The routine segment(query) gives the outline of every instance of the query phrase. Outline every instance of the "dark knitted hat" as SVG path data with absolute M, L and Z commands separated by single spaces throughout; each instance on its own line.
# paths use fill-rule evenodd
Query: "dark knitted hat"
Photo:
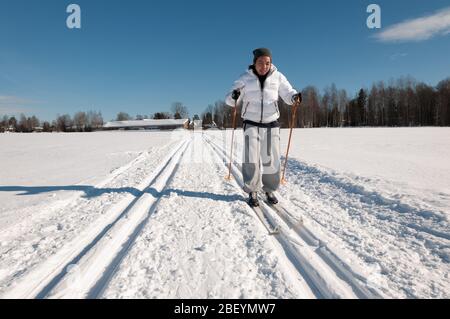
M 258 58 L 262 56 L 267 56 L 271 58 L 272 61 L 272 56 L 271 51 L 267 48 L 258 48 L 253 51 L 254 56 L 253 63 L 255 63 Z

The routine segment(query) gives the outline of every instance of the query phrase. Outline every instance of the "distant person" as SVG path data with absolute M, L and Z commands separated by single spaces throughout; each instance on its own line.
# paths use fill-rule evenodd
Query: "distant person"
M 272 63 L 272 54 L 268 48 L 260 48 L 253 51 L 253 64 L 249 66 L 248 70 L 236 80 L 230 92 L 226 97 L 226 102 L 230 107 L 242 103 L 241 117 L 243 118 L 244 140 L 243 162 L 242 170 L 245 192 L 249 193 L 249 205 L 253 207 L 259 206 L 257 193 L 262 180 L 262 189 L 266 194 L 267 200 L 271 205 L 279 202 L 274 193 L 279 187 L 280 183 L 281 162 L 280 157 L 280 125 L 278 121 L 280 114 L 278 103 L 279 95 L 287 104 L 291 105 L 296 101 L 301 101 L 301 93 L 294 90 L 286 78 Z

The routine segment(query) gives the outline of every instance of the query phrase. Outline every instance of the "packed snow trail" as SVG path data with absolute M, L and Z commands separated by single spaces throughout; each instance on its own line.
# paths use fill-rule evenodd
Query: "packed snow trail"
M 303 273 L 311 286 L 314 287 L 317 296 L 321 298 L 379 298 L 380 294 L 374 289 L 372 289 L 360 280 L 359 275 L 351 271 L 345 261 L 336 256 L 323 241 L 319 240 L 308 228 L 303 222 L 301 216 L 288 210 L 282 197 L 278 193 L 277 196 L 280 202 L 276 205 L 269 205 L 262 199 L 265 195 L 261 195 L 261 204 L 266 216 L 280 229 L 280 236 L 276 237 L 284 248 L 286 252 L 297 266 L 299 272 Z M 230 160 L 226 156 L 226 151 L 219 145 L 212 141 L 209 137 L 204 137 L 207 142 L 215 151 L 221 160 L 225 162 Z M 234 157 L 232 165 L 232 171 L 236 180 L 242 187 L 243 183 L 241 173 L 241 166 Z
M 225 168 L 202 139 L 202 132 L 194 133 L 194 141 L 189 152 L 184 156 L 173 179 L 163 193 L 158 206 L 101 296 L 107 298 L 309 298 L 316 297 L 300 273 L 293 267 L 283 250 L 266 231 L 245 201 L 237 186 L 229 183 L 225 179 Z
M 132 203 L 127 208 L 100 239 L 96 241 L 94 246 L 81 256 L 76 262 L 77 271 L 72 274 L 67 275 L 59 282 L 53 286 L 51 291 L 47 292 L 43 296 L 53 298 L 95 298 L 101 291 L 116 268 L 120 263 L 122 258 L 127 254 L 128 250 L 153 212 L 160 198 L 158 195 L 166 186 L 176 171 L 179 164 L 180 159 L 190 144 L 190 141 L 184 141 L 169 160 L 160 171 L 155 174 L 150 184 L 145 188 L 137 199 Z

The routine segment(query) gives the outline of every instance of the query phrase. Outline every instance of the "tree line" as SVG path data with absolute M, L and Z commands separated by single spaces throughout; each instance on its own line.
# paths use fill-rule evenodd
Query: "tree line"
M 450 78 L 443 80 L 435 87 L 417 81 L 410 77 L 405 77 L 395 80 L 391 80 L 388 85 L 381 81 L 372 85 L 370 89 L 361 88 L 354 97 L 350 97 L 345 89 L 338 89 L 334 83 L 325 89 L 321 94 L 315 86 L 307 86 L 302 91 L 303 101 L 298 111 L 294 127 L 301 128 L 332 127 L 367 127 L 434 126 L 450 126 Z M 220 128 L 232 128 L 232 109 L 220 100 L 208 106 L 201 116 L 204 123 L 209 124 L 213 122 Z M 291 107 L 279 99 L 278 104 L 280 111 L 280 125 L 285 128 L 289 127 L 291 115 Z M 237 127 L 242 126 L 242 119 L 238 115 L 237 120 Z M 240 114 L 242 105 L 238 105 L 238 113 Z
M 14 115 L 9 117 L 6 115 L 0 118 L 0 132 L 10 131 L 26 133 L 35 132 L 89 132 L 102 129 L 104 122 L 101 112 L 92 111 L 84 112 L 79 111 L 72 116 L 68 114 L 58 115 L 52 122 L 39 120 L 35 115 L 28 117 L 22 114 L 17 119 Z M 180 102 L 173 102 L 171 108 L 171 112 L 160 111 L 155 113 L 151 116 L 138 114 L 134 117 L 125 112 L 119 112 L 116 116 L 115 121 L 141 120 L 146 119 L 180 119 L 187 118 L 189 114 L 188 108 Z
M 302 89 L 303 102 L 298 110 L 298 115 L 293 127 L 302 128 L 333 127 L 367 127 L 434 126 L 450 126 L 450 78 L 443 80 L 435 87 L 417 81 L 410 77 L 405 77 L 395 80 L 391 80 L 388 85 L 381 81 L 374 84 L 370 89 L 362 88 L 351 98 L 345 89 L 338 89 L 335 84 L 325 88 L 322 93 L 315 86 L 308 86 Z M 23 114 L 18 117 L 4 115 L 0 119 L 0 131 L 32 132 L 37 130 L 45 132 L 86 132 L 102 129 L 104 122 L 100 111 L 76 112 L 72 117 L 68 114 L 58 115 L 55 120 L 42 122 L 35 116 L 28 117 Z M 202 120 L 204 126 L 209 126 L 214 123 L 219 128 L 232 128 L 232 109 L 222 100 L 218 100 L 214 104 L 210 104 L 200 116 L 194 115 L 193 120 Z M 179 119 L 188 118 L 189 114 L 188 108 L 180 102 L 174 102 L 171 106 L 171 112 L 161 111 L 150 116 L 137 114 L 134 118 L 125 112 L 119 112 L 114 120 L 118 121 L 151 119 Z M 289 127 L 291 116 L 291 107 L 280 98 L 278 102 L 280 113 L 280 123 L 283 128 Z M 241 117 L 237 116 L 237 127 L 243 126 Z M 238 114 L 240 114 L 242 105 L 238 105 Z
M 103 125 L 103 118 L 101 112 L 92 111 L 84 112 L 80 111 L 71 116 L 69 114 L 57 115 L 56 119 L 50 122 L 48 121 L 40 121 L 35 115 L 28 117 L 22 114 L 17 118 L 14 116 L 10 116 L 4 115 L 0 120 L 0 132 L 10 131 L 27 133 L 36 131 L 49 132 L 88 132 L 100 129 Z

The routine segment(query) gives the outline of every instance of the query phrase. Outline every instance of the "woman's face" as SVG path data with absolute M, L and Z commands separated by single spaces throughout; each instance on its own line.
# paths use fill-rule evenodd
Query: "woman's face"
M 262 56 L 258 58 L 255 63 L 255 68 L 258 74 L 262 76 L 266 75 L 269 71 L 271 67 L 271 58 L 267 56 Z

